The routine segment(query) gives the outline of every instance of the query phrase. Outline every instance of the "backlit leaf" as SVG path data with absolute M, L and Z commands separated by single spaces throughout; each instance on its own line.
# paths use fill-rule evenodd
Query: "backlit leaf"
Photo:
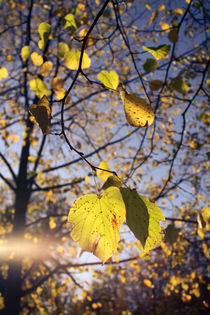
M 140 126 L 142 127 L 149 126 L 153 123 L 155 116 L 155 115 L 151 107 L 146 101 L 146 100 L 137 96 L 133 94 L 127 93 L 122 87 L 120 90 L 120 95 L 122 100 L 124 104 L 124 110 L 126 119 L 129 124 L 136 127 Z
M 205 231 L 210 231 L 210 208 L 203 208 L 198 216 L 198 222 L 199 228 Z
M 112 173 L 97 169 L 96 174 L 98 178 L 105 182 L 106 182 L 106 181 L 108 178 L 109 177 L 113 174 Z M 104 169 L 110 171 L 112 170 L 109 167 L 107 162 L 103 160 L 103 162 L 102 160 L 98 167 L 102 169 Z
M 157 47 L 150 47 L 142 46 L 143 49 L 151 53 L 156 59 L 157 60 L 163 59 L 163 58 L 167 57 L 170 51 L 171 47 L 170 45 L 161 45 Z
M 30 48 L 27 44 L 26 46 L 22 47 L 21 52 L 21 57 L 24 62 L 29 58 L 30 52 Z
M 71 235 L 74 240 L 82 249 L 84 251 L 92 252 L 96 256 L 104 263 L 115 253 L 120 237 L 119 231 L 125 219 L 125 206 L 119 189 L 115 187 L 111 187 L 107 189 L 99 196 L 92 194 L 85 195 L 77 199 L 70 210 L 68 217 L 68 221 L 73 224 Z
M 50 128 L 51 113 L 51 109 L 47 97 L 44 95 L 38 104 L 34 104 L 29 107 L 29 111 L 33 116 L 34 117 L 36 122 L 39 126 L 44 134 L 50 134 L 49 128 Z
M 190 88 L 186 81 L 187 80 L 180 77 L 175 77 L 177 78 L 172 79 L 172 88 L 178 92 L 184 94 L 186 94 L 189 90 Z
M 4 67 L 0 67 L 0 80 L 3 79 L 7 78 L 8 74 L 8 72 L 6 68 Z
M 104 85 L 105 86 L 112 89 L 117 89 L 117 88 L 119 84 L 119 78 L 118 74 L 114 71 L 101 71 L 97 76 L 98 80 L 100 80 Z
M 42 49 L 43 49 L 47 42 L 51 31 L 51 27 L 50 24 L 44 22 L 40 24 L 38 28 L 38 31 L 41 39 L 38 43 L 39 48 Z
M 65 54 L 64 62 L 67 67 L 72 70 L 77 70 L 79 66 L 79 63 L 81 54 L 80 50 L 71 50 Z M 91 60 L 88 55 L 84 52 L 82 62 L 82 69 L 89 68 L 91 64 Z
M 149 58 L 147 59 L 146 60 L 146 61 L 143 66 L 144 70 L 147 72 L 155 71 L 158 66 L 159 66 L 158 62 L 154 59 Z
M 57 53 L 59 58 L 63 59 L 65 55 L 69 50 L 69 48 L 67 44 L 61 42 L 59 43 L 58 44 L 57 49 Z
M 36 95 L 40 98 L 41 98 L 45 95 L 48 96 L 52 93 L 51 92 L 48 88 L 46 84 L 47 83 L 44 83 L 41 79 L 37 78 L 38 79 L 32 79 L 29 84 L 30 88 L 35 94 Z
M 149 25 L 153 24 L 156 19 L 158 15 L 158 11 L 156 10 L 154 11 L 153 12 L 151 16 L 149 21 Z
M 77 29 L 77 27 L 74 16 L 73 14 L 69 14 L 65 16 L 64 19 L 65 21 L 64 28 L 72 32 L 72 33 L 76 31 Z
M 43 60 L 42 56 L 37 53 L 38 52 L 33 52 L 31 55 L 31 59 L 34 65 L 39 66 L 41 66 L 43 64 Z
M 163 31 L 167 31 L 168 32 L 170 28 L 169 24 L 168 24 L 164 22 L 161 22 L 159 23 Z
M 52 68 L 53 65 L 51 61 L 47 61 L 43 63 L 40 70 L 40 74 L 43 76 L 47 76 Z
M 121 188 L 120 190 L 122 194 L 126 207 L 126 220 L 129 227 L 136 237 L 138 239 L 139 239 L 144 249 L 144 251 L 148 251 L 152 249 L 160 243 L 163 238 L 163 234 L 161 234 L 161 228 L 158 221 L 165 221 L 164 215 L 158 206 L 151 202 L 145 197 L 138 194 L 135 190 L 131 190 L 127 188 Z

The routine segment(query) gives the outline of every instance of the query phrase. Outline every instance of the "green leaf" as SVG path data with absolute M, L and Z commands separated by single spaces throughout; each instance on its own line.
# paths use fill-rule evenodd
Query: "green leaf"
M 190 88 L 186 82 L 186 79 L 180 78 L 182 77 L 178 77 L 174 79 L 172 79 L 172 88 L 178 92 L 184 94 L 186 94 L 189 90 Z
M 59 58 L 63 59 L 65 55 L 69 50 L 69 49 L 68 45 L 62 42 L 60 42 L 59 44 L 58 42 L 57 49 L 57 53 Z
M 70 210 L 68 217 L 68 221 L 73 224 L 71 235 L 75 242 L 85 251 L 92 252 L 104 263 L 114 254 L 117 248 L 120 237 L 119 231 L 125 219 L 125 206 L 119 189 L 115 187 L 109 187 L 99 196 L 92 194 L 85 195 L 77 199 Z
M 76 32 L 77 28 L 77 27 L 74 16 L 73 14 L 69 14 L 65 16 L 64 19 L 65 21 L 64 28 L 68 30 L 73 33 Z
M 126 217 L 127 223 L 129 227 L 136 237 L 136 238 L 140 240 L 145 252 L 151 250 L 159 244 L 163 238 L 163 234 L 161 234 L 161 228 L 159 224 L 159 220 L 165 221 L 164 215 L 158 206 L 151 202 L 145 197 L 138 194 L 135 190 L 131 190 L 127 188 L 121 188 L 120 190 L 122 194 L 126 207 Z
M 210 152 L 205 153 L 207 154 L 208 160 L 209 162 L 210 160 Z
M 71 50 L 65 54 L 64 62 L 67 67 L 72 70 L 77 70 L 79 66 L 79 63 L 81 54 L 80 50 Z M 91 60 L 88 55 L 84 52 L 83 56 L 82 65 L 82 69 L 89 68 L 91 64 Z
M 157 60 L 163 59 L 163 58 L 167 57 L 168 53 L 169 54 L 171 47 L 170 45 L 161 45 L 157 47 L 150 47 L 142 46 L 143 49 L 151 53 L 156 59 Z
M 163 81 L 159 80 L 152 80 L 149 82 L 149 86 L 152 91 L 156 91 L 160 89 L 160 87 L 161 89 L 164 83 Z
M 51 31 L 51 26 L 47 23 L 44 22 L 40 24 L 38 28 L 39 36 L 40 34 L 41 39 L 38 43 L 39 48 L 42 49 L 43 49 L 47 42 Z
M 30 48 L 27 44 L 26 46 L 22 47 L 21 52 L 21 57 L 24 62 L 29 58 L 30 52 Z
M 143 66 L 143 67 L 146 72 L 150 72 L 155 71 L 158 66 L 159 66 L 158 62 L 154 59 L 148 58 Z
M 104 85 L 105 86 L 112 89 L 116 90 L 119 84 L 119 78 L 118 74 L 114 71 L 101 71 L 97 76 L 98 80 L 100 80 Z
M 44 83 L 41 79 L 37 78 L 38 79 L 32 79 L 29 84 L 30 88 L 35 94 L 36 95 L 40 98 L 41 98 L 45 95 L 48 96 L 52 93 L 51 92 L 48 88 L 46 84 L 47 83 Z
M 180 229 L 177 228 L 173 225 L 175 224 L 169 224 L 166 229 L 165 232 L 166 230 L 165 238 L 165 242 L 167 242 L 171 245 L 173 245 L 173 243 L 175 243 L 178 237 L 178 236 Z

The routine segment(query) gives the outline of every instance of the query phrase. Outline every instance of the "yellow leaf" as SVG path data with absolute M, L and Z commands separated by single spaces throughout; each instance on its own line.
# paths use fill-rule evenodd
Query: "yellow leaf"
M 144 279 L 144 281 L 143 281 L 145 285 L 149 288 L 153 288 L 154 286 L 150 280 L 148 279 Z
M 161 11 L 165 10 L 165 5 L 164 4 L 160 4 L 158 7 L 158 10 Z
M 57 49 L 57 53 L 59 58 L 63 59 L 65 55 L 69 50 L 69 49 L 68 45 L 62 42 L 61 42 L 59 43 L 58 44 Z
M 27 44 L 27 46 L 22 47 L 21 52 L 21 57 L 24 62 L 29 58 L 30 52 L 30 48 Z
M 3 79 L 7 78 L 8 76 L 8 72 L 6 68 L 5 67 L 1 67 L 0 70 L 0 80 Z
M 126 92 L 126 90 L 121 87 L 120 88 L 120 95 L 122 100 L 124 104 L 124 109 L 127 122 L 132 126 L 139 127 L 139 126 L 144 127 L 149 126 L 153 123 L 155 116 L 155 115 L 151 107 L 146 101 L 146 100 L 135 95 Z
M 59 90 L 55 90 L 55 95 L 57 100 L 62 100 L 64 97 L 66 93 L 66 90 L 63 88 Z
M 77 70 L 79 66 L 79 63 L 81 54 L 80 50 L 71 50 L 65 54 L 64 62 L 67 67 L 72 70 Z M 83 56 L 82 63 L 81 67 L 82 69 L 89 68 L 91 64 L 91 60 L 88 55 L 84 52 Z
M 158 11 L 156 9 L 152 14 L 149 21 L 149 25 L 153 24 L 156 19 L 158 15 Z
M 52 62 L 48 61 L 47 61 L 43 63 L 40 70 L 40 74 L 43 76 L 47 76 L 48 75 L 50 70 L 51 70 L 53 65 Z
M 164 22 L 160 22 L 160 25 L 163 31 L 167 31 L 168 32 L 170 27 L 169 24 L 168 24 Z
M 173 13 L 176 14 L 182 15 L 183 14 L 183 10 L 179 8 L 177 8 L 173 10 Z
M 104 171 L 102 170 L 98 170 L 97 168 L 96 174 L 98 178 L 105 182 L 112 174 L 109 172 Z M 103 160 L 99 165 L 98 167 L 103 169 L 111 171 L 111 169 L 109 167 L 107 162 Z
M 51 92 L 48 88 L 46 84 L 47 83 L 44 83 L 41 79 L 37 78 L 38 79 L 32 79 L 29 84 L 30 88 L 35 94 L 36 95 L 40 98 L 41 98 L 45 95 L 48 96 L 52 93 Z
M 106 87 L 116 90 L 119 84 L 119 78 L 118 74 L 114 71 L 101 71 L 97 76 L 98 80 L 100 80 Z
M 37 53 L 38 52 L 33 52 L 31 55 L 31 59 L 34 65 L 39 66 L 41 66 L 43 64 L 43 60 L 42 56 Z
M 44 135 L 45 134 L 50 134 L 49 128 L 50 128 L 51 113 L 51 109 L 49 105 L 49 102 L 46 96 L 43 96 L 39 103 L 31 105 L 29 108 L 30 113 L 33 115 L 36 121 L 40 127 Z
M 54 217 L 50 217 L 49 220 L 49 225 L 50 229 L 52 229 L 56 228 L 56 224 L 55 219 Z
M 55 77 L 51 82 L 51 87 L 52 85 L 53 90 L 57 90 L 57 91 L 61 89 L 62 89 L 62 88 L 64 84 L 64 83 L 63 79 L 59 77 Z

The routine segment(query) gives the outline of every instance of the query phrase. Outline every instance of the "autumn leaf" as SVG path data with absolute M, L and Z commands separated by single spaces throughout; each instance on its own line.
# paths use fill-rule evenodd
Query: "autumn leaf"
M 165 232 L 166 232 L 165 235 L 165 241 L 169 243 L 171 245 L 173 245 L 174 241 L 175 243 L 177 239 L 179 234 L 180 229 L 177 228 L 173 225 L 175 224 L 169 224 L 166 229 Z
M 64 62 L 67 67 L 72 70 L 77 70 L 79 66 L 79 63 L 81 54 L 80 50 L 71 50 L 66 53 L 64 58 Z M 89 68 L 91 64 L 91 60 L 88 55 L 84 52 L 83 54 L 82 65 L 81 67 L 82 69 Z
M 47 97 L 44 95 L 38 104 L 34 104 L 29 107 L 29 112 L 32 114 L 35 119 L 36 123 L 38 124 L 42 131 L 44 135 L 50 134 L 50 130 L 49 132 L 50 127 L 51 113 L 51 109 Z
M 144 196 L 140 196 L 135 190 L 131 190 L 127 188 L 121 188 L 120 190 L 122 194 L 126 207 L 126 219 L 128 226 L 134 234 L 136 238 L 140 240 L 145 252 L 149 251 L 155 247 L 160 243 L 163 238 L 163 234 L 161 234 L 161 228 L 158 221 L 165 221 L 164 215 L 158 206 L 151 202 Z
M 58 42 L 57 49 L 57 53 L 59 58 L 63 59 L 65 55 L 69 50 L 69 48 L 67 44 L 65 43 L 60 42 L 59 44 Z
M 142 46 L 143 49 L 151 53 L 155 58 L 157 60 L 163 59 L 167 57 L 170 51 L 171 47 L 170 45 L 161 45 L 157 47 L 150 47 Z
M 31 59 L 34 65 L 39 66 L 41 66 L 43 64 L 43 60 L 42 56 L 37 53 L 38 52 L 33 52 L 31 55 Z
M 190 88 L 188 84 L 187 83 L 185 77 L 184 79 L 180 77 L 175 77 L 177 78 L 172 79 L 171 84 L 172 88 L 178 92 L 182 94 L 186 94 L 189 90 Z
M 96 174 L 98 178 L 105 182 L 106 182 L 106 181 L 112 174 L 109 172 L 103 171 L 106 170 L 111 171 L 111 169 L 109 167 L 107 162 L 103 160 L 102 160 L 98 167 L 102 169 L 105 169 L 103 170 L 97 169 Z
M 74 16 L 73 14 L 69 14 L 65 16 L 64 19 L 65 21 L 64 28 L 72 32 L 73 34 L 77 29 L 77 27 Z
M 51 92 L 48 88 L 46 84 L 47 83 L 44 83 L 41 79 L 37 78 L 38 79 L 32 79 L 29 83 L 30 88 L 35 94 L 36 95 L 40 98 L 41 98 L 45 95 L 48 96 L 52 93 Z
M 169 32 L 168 37 L 168 38 L 173 44 L 177 42 L 178 40 L 178 29 L 173 29 Z
M 92 194 L 85 195 L 77 199 L 70 210 L 68 217 L 68 221 L 73 224 L 71 235 L 75 242 L 85 251 L 91 252 L 96 256 L 104 263 L 115 253 L 120 237 L 119 230 L 125 219 L 125 206 L 120 191 L 117 187 L 108 187 L 100 196 Z
M 150 72 L 155 71 L 158 66 L 159 66 L 158 62 L 154 59 L 149 58 L 147 59 L 146 60 L 146 61 L 143 66 L 144 70 L 149 73 Z
M 164 83 L 163 81 L 159 80 L 152 80 L 149 82 L 149 86 L 152 91 L 156 91 L 160 89 L 160 87 L 161 89 Z
M 8 72 L 6 68 L 4 67 L 0 67 L 0 80 L 3 79 L 7 78 L 8 76 Z
M 52 68 L 53 66 L 52 62 L 51 61 L 47 61 L 43 63 L 40 69 L 40 74 L 43 76 L 47 76 Z
M 30 48 L 27 44 L 26 46 L 22 47 L 21 52 L 21 57 L 24 62 L 29 58 L 30 52 Z
M 100 80 L 104 85 L 105 86 L 112 89 L 116 90 L 119 84 L 119 78 L 118 74 L 114 71 L 101 71 L 97 76 L 98 80 Z
M 149 126 L 153 123 L 155 116 L 155 115 L 151 107 L 146 101 L 146 100 L 137 96 L 133 94 L 127 93 L 126 90 L 121 87 L 120 86 L 119 92 L 120 90 L 120 95 L 124 105 L 125 116 L 128 123 L 132 126 L 138 127 L 140 126 L 142 127 Z
M 38 28 L 38 31 L 41 39 L 38 43 L 39 48 L 42 49 L 43 49 L 47 42 L 51 31 L 51 26 L 47 23 L 44 22 L 40 24 Z

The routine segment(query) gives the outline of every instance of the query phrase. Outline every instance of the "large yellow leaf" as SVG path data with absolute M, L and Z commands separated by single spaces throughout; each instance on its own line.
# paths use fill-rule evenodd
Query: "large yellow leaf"
M 65 65 L 70 69 L 73 70 L 77 70 L 79 66 L 79 63 L 81 54 L 80 50 L 71 50 L 67 52 L 66 52 L 64 60 Z M 88 55 L 84 52 L 82 62 L 82 69 L 87 68 L 89 68 L 91 64 L 91 60 Z
M 50 134 L 49 128 L 50 128 L 51 113 L 51 109 L 49 103 L 49 102 L 46 96 L 43 96 L 39 103 L 38 104 L 34 104 L 29 107 L 29 110 L 35 119 L 35 121 L 40 127 L 44 135 L 45 134 Z
M 70 210 L 68 217 L 68 221 L 73 224 L 71 235 L 74 240 L 82 249 L 84 251 L 92 252 L 96 256 L 104 263 L 115 253 L 120 237 L 119 231 L 125 219 L 125 206 L 120 191 L 117 187 L 108 187 L 100 196 L 92 194 L 85 195 L 77 199 Z
M 137 96 L 133 94 L 128 93 L 122 88 L 120 88 L 120 95 L 124 104 L 124 110 L 126 119 L 128 123 L 132 126 L 138 127 L 140 126 L 142 127 L 149 126 L 153 123 L 155 116 L 155 115 L 151 107 L 146 101 L 146 100 Z

